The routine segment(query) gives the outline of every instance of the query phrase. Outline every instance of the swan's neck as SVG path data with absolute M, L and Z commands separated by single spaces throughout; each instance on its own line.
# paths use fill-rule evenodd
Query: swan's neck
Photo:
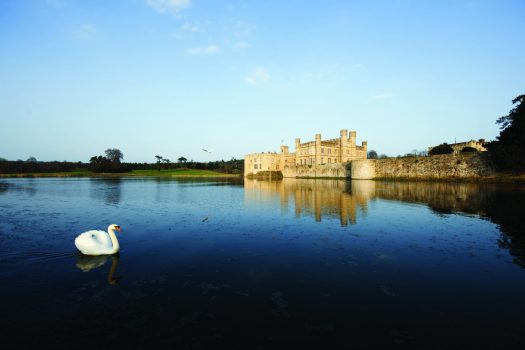
M 115 253 L 119 251 L 119 244 L 116 236 L 113 229 L 112 228 L 108 228 L 108 233 L 110 238 L 112 242 L 113 249 L 113 253 Z

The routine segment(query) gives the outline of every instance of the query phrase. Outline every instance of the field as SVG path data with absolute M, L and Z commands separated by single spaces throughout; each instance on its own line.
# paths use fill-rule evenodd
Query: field
M 236 177 L 240 175 L 222 173 L 208 170 L 190 169 L 165 169 L 160 171 L 156 170 L 134 170 L 130 172 L 120 173 L 96 173 L 89 171 L 56 172 L 46 173 L 31 173 L 9 174 L 0 174 L 0 177 L 10 177 L 8 178 L 17 177 L 126 177 L 133 176 L 162 177 L 224 177 L 231 176 Z

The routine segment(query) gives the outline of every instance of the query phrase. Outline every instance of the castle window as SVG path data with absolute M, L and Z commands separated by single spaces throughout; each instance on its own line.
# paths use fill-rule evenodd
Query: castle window
M 331 158 L 328 158 L 328 163 L 331 163 Z
M 331 154 L 331 149 L 328 149 L 328 154 Z
M 322 148 L 321 151 L 322 154 L 324 154 L 324 148 Z
M 258 169 L 258 165 L 256 164 L 254 164 L 254 169 Z

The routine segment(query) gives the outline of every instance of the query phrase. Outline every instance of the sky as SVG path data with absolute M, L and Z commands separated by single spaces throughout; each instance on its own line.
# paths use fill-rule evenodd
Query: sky
M 445 1 L 386 0 L 354 1 L 255 0 L 251 1 L 192 0 L 0 0 L 0 156 L 11 160 L 22 159 L 85 161 L 109 148 L 119 148 L 128 162 L 155 162 L 155 154 L 174 160 L 182 156 L 197 161 L 240 159 L 247 153 L 277 151 L 281 143 L 288 144 L 293 152 L 295 137 L 308 142 L 319 132 L 324 140 L 339 137 L 340 129 L 357 130 L 357 142 L 368 141 L 368 148 L 391 157 L 442 143 L 483 138 L 491 141 L 500 133 L 495 119 L 510 112 L 512 98 L 525 93 L 525 1 Z

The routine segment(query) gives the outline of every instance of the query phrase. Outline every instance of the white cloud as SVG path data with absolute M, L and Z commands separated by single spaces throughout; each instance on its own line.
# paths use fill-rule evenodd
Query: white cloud
M 199 32 L 200 30 L 200 28 L 195 24 L 186 23 L 182 25 L 181 28 L 183 31 L 192 32 Z
M 159 12 L 164 13 L 162 12 L 172 11 L 177 12 L 191 6 L 191 0 L 146 0 L 147 4 L 154 9 Z
M 186 52 L 187 53 L 191 55 L 206 55 L 215 54 L 219 52 L 219 48 L 215 45 L 208 45 L 210 46 L 202 47 L 196 47 L 187 49 Z
M 372 95 L 371 98 L 376 100 L 380 100 L 387 99 L 394 97 L 394 95 L 390 93 L 381 93 L 383 94 Z
M 89 39 L 93 37 L 96 33 L 97 31 L 95 27 L 93 25 L 89 24 L 83 24 L 76 30 L 75 34 L 77 38 L 82 39 Z
M 262 68 L 258 67 L 247 77 L 246 76 L 246 80 L 250 85 L 255 85 L 259 83 L 264 83 L 270 80 L 270 76 L 268 72 Z
M 237 38 L 246 38 L 251 36 L 252 32 L 256 29 L 256 25 L 254 24 L 249 23 L 241 21 L 238 21 L 235 26 L 235 30 L 234 35 Z
M 63 8 L 66 4 L 67 3 L 63 0 L 47 0 L 46 2 L 50 5 L 58 9 L 59 9 Z
M 251 44 L 249 42 L 245 41 L 239 41 L 234 44 L 234 46 L 237 48 L 247 48 L 251 46 Z

